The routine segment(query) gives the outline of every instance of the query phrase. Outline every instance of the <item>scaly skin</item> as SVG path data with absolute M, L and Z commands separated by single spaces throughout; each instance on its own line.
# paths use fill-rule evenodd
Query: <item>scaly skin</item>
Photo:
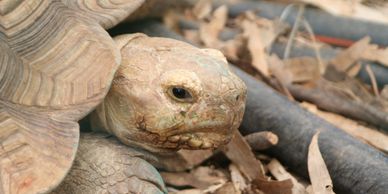
M 155 160 L 152 156 L 143 151 L 138 150 L 124 145 L 117 141 L 112 135 L 95 133 L 82 133 L 80 139 L 80 144 L 79 149 L 71 170 L 59 187 L 54 190 L 51 194 L 109 194 L 125 194 L 129 193 L 146 194 L 152 193 L 154 194 L 167 192 L 161 177 L 155 168 L 144 159 Z
M 103 101 L 118 65 L 122 64 L 107 97 L 94 114 L 96 125 L 118 137 L 124 144 L 132 145 L 156 152 L 176 150 L 181 148 L 194 149 L 203 149 L 214 148 L 228 141 L 240 122 L 244 108 L 245 92 L 245 85 L 229 71 L 225 60 L 220 53 L 213 50 L 201 50 L 178 41 L 158 38 L 149 38 L 140 34 L 116 38 L 116 44 L 105 30 L 119 23 L 142 4 L 143 0 L 0 0 L 0 142 L 2 146 L 0 161 L 0 193 L 36 194 L 49 192 L 58 185 L 68 172 L 76 155 L 79 137 L 78 121 Z M 67 193 L 139 193 L 144 183 L 152 180 L 148 177 L 144 177 L 145 181 L 127 181 L 126 176 L 141 177 L 140 171 L 149 169 L 150 165 L 143 160 L 124 154 L 133 152 L 132 148 L 96 137 L 95 141 L 81 140 L 79 154 L 69 175 L 58 190 Z M 103 172 L 106 168 L 92 168 L 98 164 L 116 167 L 113 174 Z M 72 187 L 86 188 L 86 190 L 78 190 Z M 156 171 L 150 170 L 151 174 L 157 175 Z M 97 187 L 104 184 L 108 187 Z
M 93 128 L 106 131 L 115 136 L 128 147 L 118 142 L 100 135 L 81 135 L 80 147 L 71 171 L 62 183 L 52 194 L 74 193 L 164 193 L 165 189 L 159 174 L 144 158 L 151 155 L 149 151 L 156 153 L 175 151 L 182 148 L 187 149 L 213 149 L 228 142 L 241 122 L 245 106 L 246 90 L 245 84 L 229 70 L 226 60 L 219 51 L 208 49 L 200 49 L 179 41 L 163 38 L 152 38 L 142 34 L 120 36 L 115 38 L 117 45 L 121 48 L 122 62 L 116 74 L 109 92 L 104 101 L 91 115 L 91 121 Z M 191 98 L 177 99 L 171 91 L 172 87 L 184 88 L 190 94 Z
M 118 137 L 125 144 L 140 147 L 153 152 L 159 152 L 177 150 L 182 148 L 187 149 L 210 149 L 226 143 L 231 139 L 233 131 L 237 129 L 242 119 L 245 106 L 246 88 L 243 82 L 229 70 L 226 60 L 220 52 L 212 49 L 199 49 L 186 43 L 172 39 L 151 37 L 141 34 L 119 36 L 115 39 L 121 50 L 122 62 L 116 74 L 110 90 L 103 103 L 97 107 L 91 123 L 97 128 L 104 129 Z M 191 95 L 191 99 L 177 99 L 172 92 L 172 87 L 183 88 Z

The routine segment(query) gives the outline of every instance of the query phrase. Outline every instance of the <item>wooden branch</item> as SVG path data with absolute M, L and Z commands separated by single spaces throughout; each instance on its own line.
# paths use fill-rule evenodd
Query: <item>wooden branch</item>
M 252 133 L 244 137 L 247 142 L 251 147 L 253 150 L 258 151 L 267 149 L 277 144 L 278 142 L 278 138 L 274 133 L 266 131 L 262 131 L 260 132 Z
M 363 101 L 352 100 L 344 96 L 343 95 L 340 90 L 337 89 L 328 85 L 323 85 L 325 82 L 318 84 L 318 87 L 311 88 L 295 85 L 291 85 L 287 87 L 295 98 L 298 99 L 310 102 L 317 105 L 318 107 L 328 111 L 333 112 L 355 119 L 367 122 L 388 131 L 388 113 L 372 105 L 372 103 L 368 103 Z

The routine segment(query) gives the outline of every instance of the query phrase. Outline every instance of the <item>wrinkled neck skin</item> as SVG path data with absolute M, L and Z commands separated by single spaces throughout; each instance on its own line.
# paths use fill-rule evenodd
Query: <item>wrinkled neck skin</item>
M 122 143 L 142 148 L 152 152 L 169 152 L 181 149 L 213 149 L 225 144 L 231 139 L 241 122 L 245 106 L 246 88 L 243 82 L 231 72 L 223 55 L 218 51 L 210 49 L 200 49 L 179 41 L 165 38 L 152 38 L 142 34 L 118 36 L 115 40 L 121 49 L 122 63 L 114 78 L 111 88 L 102 104 L 98 106 L 91 116 L 92 128 L 97 129 L 102 129 L 116 136 Z
M 123 143 L 127 145 L 132 146 L 154 153 L 169 153 L 177 151 L 177 149 L 171 149 L 157 148 L 144 143 L 143 142 L 144 137 L 142 137 L 142 133 L 136 133 L 143 130 L 140 128 L 141 123 L 137 122 L 135 118 L 137 118 L 135 110 L 131 106 L 130 104 L 125 104 L 128 106 L 122 112 L 116 110 L 120 110 L 119 103 L 114 103 L 120 101 L 113 93 L 113 96 L 108 96 L 91 114 L 90 120 L 92 124 L 91 125 L 93 131 L 99 131 L 106 132 L 115 136 Z M 132 123 L 135 125 L 126 125 L 121 121 L 127 118 L 132 118 L 125 123 Z M 109 129 L 116 129 L 113 131 Z M 121 117 L 125 116 L 125 118 Z

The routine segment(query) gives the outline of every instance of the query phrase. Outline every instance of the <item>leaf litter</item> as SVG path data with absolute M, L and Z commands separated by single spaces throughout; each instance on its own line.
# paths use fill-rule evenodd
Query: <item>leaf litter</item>
M 254 12 L 248 11 L 235 18 L 228 17 L 228 6 L 213 7 L 211 1 L 200 0 L 192 10 L 187 10 L 179 16 L 173 15 L 180 18 L 171 21 L 189 22 L 196 24 L 197 29 L 187 29 L 181 28 L 176 31 L 196 44 L 206 47 L 220 49 L 229 61 L 239 66 L 255 77 L 264 81 L 292 100 L 296 99 L 300 106 L 334 125 L 363 142 L 372 146 L 386 153 L 388 152 L 388 135 L 378 128 L 388 122 L 388 85 L 380 86 L 378 78 L 368 63 L 378 63 L 383 66 L 388 66 L 388 50 L 371 43 L 371 38 L 367 36 L 354 43 L 350 47 L 338 49 L 334 57 L 321 57 L 320 49 L 333 47 L 316 39 L 309 25 L 301 18 L 305 29 L 298 28 L 292 38 L 290 35 L 291 27 L 279 20 L 271 20 L 260 17 Z M 267 135 L 255 134 L 244 137 L 238 132 L 230 143 L 205 157 L 194 164 L 186 165 L 189 170 L 178 172 L 168 172 L 162 174 L 172 193 L 282 193 L 302 194 L 309 193 L 334 193 L 334 188 L 327 168 L 319 148 L 319 132 L 312 137 L 307 158 L 309 179 L 293 175 L 278 159 L 264 155 L 260 152 L 272 147 L 283 140 L 277 138 L 276 134 Z M 388 11 L 384 9 L 375 9 L 355 1 L 353 3 L 330 0 L 333 4 L 312 0 L 300 0 L 299 2 L 306 3 L 320 8 L 333 14 L 382 22 L 388 22 L 386 16 L 379 18 L 374 17 Z M 283 53 L 273 51 L 273 44 L 284 44 L 293 38 L 291 47 L 308 48 L 316 53 L 312 56 L 293 56 L 282 60 Z M 368 72 L 369 82 L 361 81 L 357 76 L 362 71 Z M 368 114 L 377 116 L 378 120 L 368 119 Z M 333 108 L 327 107 L 331 103 L 336 103 Z M 286 0 L 281 2 L 292 2 Z M 367 15 L 362 13 L 372 13 Z

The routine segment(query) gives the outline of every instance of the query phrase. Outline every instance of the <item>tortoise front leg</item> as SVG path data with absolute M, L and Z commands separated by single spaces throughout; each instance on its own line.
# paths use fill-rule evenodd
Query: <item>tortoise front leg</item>
M 64 180 L 52 193 L 55 194 L 67 194 L 71 193 L 78 194 L 92 194 L 109 193 L 116 194 L 139 193 L 166 193 L 165 185 L 160 175 L 154 167 L 145 160 L 146 157 L 151 159 L 151 155 L 139 150 L 123 145 L 113 137 L 109 135 L 98 133 L 81 133 L 79 149 L 73 165 L 69 173 Z

